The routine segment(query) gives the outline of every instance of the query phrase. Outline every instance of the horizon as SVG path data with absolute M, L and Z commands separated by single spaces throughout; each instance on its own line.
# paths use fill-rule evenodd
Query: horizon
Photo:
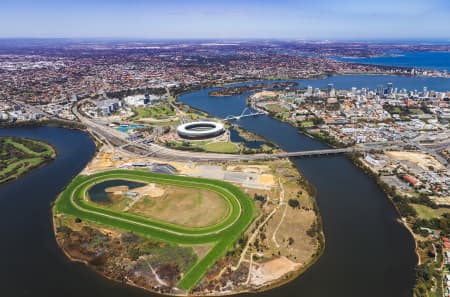
M 188 3 L 178 0 L 167 2 L 160 0 L 153 1 L 137 0 L 126 1 L 116 0 L 81 0 L 74 3 L 52 0 L 33 1 L 29 0 L 5 0 L 0 13 L 0 38 L 5 39 L 25 38 L 54 39 L 92 39 L 199 40 L 209 39 L 218 40 L 243 39 L 264 40 L 333 40 L 337 41 L 412 40 L 441 40 L 450 41 L 450 2 L 442 0 L 430 0 L 425 2 L 420 0 L 402 0 L 394 2 L 386 0 L 380 0 L 375 3 L 367 1 L 350 0 L 334 1 L 330 0 L 312 1 L 284 0 L 274 3 L 268 0 L 220 1 L 193 0 Z
M 450 44 L 450 38 L 416 38 L 412 39 L 406 38 L 398 38 L 388 39 L 384 38 L 362 39 L 349 39 L 345 38 L 323 39 L 311 39 L 289 38 L 255 38 L 235 37 L 223 38 L 203 37 L 193 38 L 188 37 L 184 38 L 170 38 L 134 37 L 127 37 L 123 36 L 113 37 L 91 37 L 87 36 L 73 37 L 50 37 L 38 37 L 28 36 L 6 37 L 0 36 L 0 41 L 11 41 L 15 40 L 22 41 L 31 40 L 41 41 L 50 40 L 81 42 L 88 41 L 111 42 L 120 42 L 124 41 L 135 42 L 174 42 L 178 41 L 193 42 L 242 42 L 255 42 L 260 41 L 265 42 L 269 41 L 274 42 L 287 42 L 310 43 L 331 43 L 396 43 L 409 43 L 413 44 L 417 43 L 428 44 Z

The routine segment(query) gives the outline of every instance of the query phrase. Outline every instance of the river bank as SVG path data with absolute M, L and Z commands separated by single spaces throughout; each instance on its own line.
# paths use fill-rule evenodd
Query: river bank
M 219 166 L 226 168 L 226 174 L 250 174 L 259 184 L 252 185 L 247 182 L 239 185 L 250 197 L 254 197 L 254 203 L 261 215 L 241 238 L 238 245 L 233 248 L 208 271 L 203 281 L 193 290 L 192 295 L 233 295 L 245 292 L 266 291 L 298 276 L 298 266 L 286 267 L 279 267 L 275 264 L 282 258 L 289 263 L 301 263 L 301 272 L 320 256 L 323 250 L 324 243 L 320 220 L 316 215 L 317 207 L 312 197 L 313 189 L 286 159 L 260 163 L 255 162 L 215 164 L 194 166 L 170 161 L 170 166 L 177 168 L 178 174 L 211 177 L 212 171 Z M 145 283 L 136 279 L 137 267 L 124 275 L 115 273 L 116 269 L 107 268 L 114 263 L 118 265 L 130 257 L 119 250 L 126 251 L 130 248 L 118 248 L 111 244 L 116 241 L 121 242 L 120 246 L 127 244 L 121 240 L 121 233 L 104 226 L 100 228 L 94 224 L 78 221 L 74 218 L 57 216 L 55 220 L 56 236 L 59 246 L 74 258 L 86 255 L 90 267 L 111 279 L 122 281 L 142 287 L 149 291 L 172 295 L 180 295 L 170 287 L 159 285 L 149 279 Z M 117 168 L 124 164 L 161 161 L 148 158 L 130 159 L 123 157 L 115 158 L 110 151 L 101 150 L 82 173 L 89 174 Z M 105 264 L 99 264 L 96 257 L 88 256 L 99 254 L 93 245 L 100 235 L 102 242 L 111 248 L 103 249 L 103 260 Z M 84 234 L 84 226 L 97 230 L 94 237 Z M 299 205 L 294 208 L 288 205 L 283 195 L 290 197 L 289 201 L 296 201 Z M 280 213 L 282 208 L 287 215 L 269 220 L 272 215 Z M 162 263 L 153 265 L 159 275 Z M 230 266 L 235 265 L 238 260 L 237 270 L 228 271 Z M 276 236 L 280 242 L 280 246 L 272 241 Z M 132 267 L 133 261 L 127 260 L 125 265 Z M 248 264 L 248 254 L 253 264 L 253 269 Z M 174 283 L 164 278 L 168 274 L 163 274 L 163 279 L 169 283 Z M 258 260 L 252 258 L 258 254 Z M 111 159 L 118 160 L 111 163 Z M 69 246 L 71 252 L 66 251 Z M 71 238 L 80 238 L 75 241 Z M 86 264 L 86 260 L 80 260 Z M 281 229 L 279 233 L 277 227 Z
M 305 159 L 293 158 L 294 163 L 317 190 L 317 203 L 321 213 L 326 241 L 326 246 L 321 257 L 299 277 L 282 286 L 258 294 L 264 297 L 287 297 L 301 294 L 311 297 L 345 296 L 350 297 L 389 297 L 410 296 L 414 282 L 416 257 L 414 253 L 414 242 L 409 234 L 397 221 L 398 216 L 377 185 L 343 156 Z M 31 135 L 36 138 L 41 138 L 55 144 L 60 154 L 54 162 L 12 183 L 0 187 L 0 197 L 17 197 L 13 199 L 0 199 L 2 213 L 0 226 L 5 241 L 9 243 L 0 254 L 3 265 L 0 269 L 0 275 L 5 282 L 4 293 L 9 296 L 21 296 L 25 290 L 38 297 L 57 297 L 62 295 L 70 297 L 88 296 L 105 297 L 136 296 L 158 296 L 151 293 L 106 280 L 90 269 L 67 260 L 54 240 L 48 205 L 73 176 L 79 173 L 95 150 L 90 139 L 83 132 L 45 128 L 38 128 L 37 130 L 17 129 L 13 131 L 1 129 L 0 133 L 13 133 L 19 136 Z M 274 142 L 286 151 L 308 150 L 325 148 L 324 144 L 298 133 L 298 129 L 263 116 L 239 121 L 239 125 Z M 216 116 L 223 117 L 229 114 L 239 114 L 245 106 L 245 98 L 214 98 L 214 104 L 200 91 L 179 99 L 201 109 L 207 109 Z M 22 205 L 21 216 L 16 216 L 17 204 Z M 358 79 L 353 77 L 348 85 L 352 86 Z M 378 84 L 378 78 L 370 78 L 371 83 Z M 328 80 L 316 84 L 326 87 Z M 14 226 L 14 232 L 10 232 L 10 226 Z M 363 85 L 370 85 L 366 82 L 359 81 Z
M 289 126 L 276 123 L 276 121 L 267 119 L 264 115 L 256 118 L 241 120 L 235 123 L 255 133 L 262 133 L 264 136 L 280 145 L 283 150 L 288 151 L 292 151 L 304 149 L 319 149 L 316 145 L 311 143 L 312 140 L 314 142 L 313 138 L 307 137 L 302 137 L 298 130 L 298 129 L 287 127 Z M 181 96 L 179 100 L 196 108 L 200 108 L 214 114 L 216 116 L 224 117 L 226 115 L 240 110 L 246 106 L 246 101 L 248 94 L 228 97 L 222 100 L 217 98 L 211 99 L 208 98 L 208 90 L 195 92 L 190 95 Z M 340 156 L 339 158 L 330 158 L 307 160 L 299 160 L 295 158 L 293 160 L 300 168 L 300 170 L 305 171 L 305 163 L 306 165 L 306 172 L 311 171 L 313 164 L 319 164 L 320 168 L 324 167 L 324 162 L 336 163 L 331 160 L 341 160 Z M 318 186 L 319 192 L 319 202 L 324 200 L 324 192 L 329 193 L 329 190 L 323 187 L 329 187 L 329 185 L 325 186 L 322 181 L 313 176 L 310 175 L 310 178 L 316 186 L 318 185 L 322 185 L 322 187 Z M 333 234 L 329 232 L 325 232 L 325 236 L 327 239 L 327 246 L 335 247 L 337 243 L 335 242 Z M 324 260 L 328 257 L 327 249 L 325 249 L 324 256 L 317 261 L 317 264 L 312 266 L 311 269 L 314 270 L 320 269 Z M 348 195 L 352 196 L 351 191 L 361 188 L 357 183 L 353 182 L 349 189 Z M 371 247 L 366 247 L 362 250 L 370 250 L 373 256 L 383 249 L 379 244 L 375 244 L 379 247 L 378 252 L 374 251 Z M 302 142 L 289 143 L 288 139 L 294 139 L 294 134 L 299 135 Z M 329 215 L 328 209 L 330 208 L 318 203 L 322 212 L 326 213 L 325 216 Z M 331 176 L 335 179 L 338 177 L 334 174 L 326 174 L 322 171 L 321 176 L 328 181 L 327 176 Z M 376 241 L 380 230 L 372 232 L 372 237 L 371 241 Z M 333 186 L 335 193 L 339 193 L 344 192 L 342 188 L 337 189 Z M 332 80 L 325 80 L 320 82 L 321 84 L 326 86 L 327 83 L 332 82 Z M 365 192 L 364 196 L 366 201 L 372 195 Z M 329 223 L 327 226 L 327 219 L 324 222 L 324 229 L 330 228 Z M 415 244 L 412 240 L 413 245 L 411 251 L 415 256 Z M 304 278 L 308 279 L 308 270 L 299 280 Z M 385 195 L 381 195 L 380 199 L 383 199 L 390 204 Z M 373 219 L 373 215 L 366 214 L 366 219 L 370 218 L 369 221 Z M 411 261 L 412 266 L 416 265 L 417 261 L 416 259 Z M 394 288 L 394 286 L 384 286 L 388 290 Z M 313 82 L 313 87 L 319 85 L 319 82 Z M 362 214 L 349 214 L 351 217 L 355 216 L 359 216 Z M 340 209 L 343 207 L 335 204 L 336 209 Z M 397 261 L 401 261 L 402 257 L 397 256 Z M 348 227 L 345 232 L 355 228 Z M 380 263 L 384 263 L 382 259 L 377 258 Z M 378 277 L 370 273 L 366 272 L 375 278 Z M 338 80 L 343 82 L 343 78 L 339 77 Z M 375 76 L 374 79 L 379 80 L 379 76 Z M 384 77 L 385 80 L 392 79 L 389 77 Z M 353 205 L 357 205 L 360 203 L 355 201 Z M 320 147 L 326 147 L 324 142 Z M 397 228 L 393 226 L 391 230 L 396 230 Z M 353 77 L 349 76 L 345 78 L 351 79 Z M 230 104 L 234 106 L 233 108 L 229 108 Z M 308 293 L 315 294 L 313 290 Z M 330 167 L 330 170 L 334 171 L 334 168 Z M 403 253 L 408 249 L 403 249 L 402 252 Z M 388 293 L 384 292 L 384 296 L 388 295 Z M 272 130 L 277 132 L 271 134 Z M 309 81 L 305 81 L 303 83 L 309 83 Z M 373 186 L 365 185 L 369 188 Z M 378 193 L 375 189 L 373 193 Z M 347 269 L 346 273 L 351 272 Z M 399 294 L 402 296 L 408 296 L 407 295 Z M 214 105 L 212 104 L 212 100 L 214 100 Z M 375 268 L 378 265 L 373 264 Z M 322 269 L 321 272 L 326 274 Z M 333 196 L 337 196 L 334 193 Z M 414 255 L 412 258 L 416 258 Z M 344 288 L 343 291 L 347 291 Z M 338 162 L 342 165 L 340 161 Z M 396 223 L 399 222 L 395 220 Z M 408 233 L 406 229 L 404 230 Z
M 369 176 L 375 180 L 381 189 L 385 192 L 387 199 L 393 206 L 401 219 L 397 220 L 409 231 L 415 242 L 415 252 L 418 259 L 418 267 L 420 272 L 417 273 L 417 281 L 414 289 L 415 295 L 420 296 L 425 293 L 430 292 L 439 296 L 443 295 L 441 287 L 436 285 L 442 283 L 443 279 L 443 273 L 438 274 L 433 272 L 434 266 L 441 267 L 443 263 L 442 243 L 439 236 L 447 236 L 445 228 L 435 228 L 426 235 L 422 232 L 418 232 L 417 221 L 424 218 L 414 210 L 417 206 L 439 208 L 436 204 L 427 197 L 423 196 L 419 198 L 410 198 L 410 193 L 403 193 L 396 190 L 394 186 L 380 180 L 383 170 L 376 171 L 365 162 L 363 156 L 359 156 L 349 155 L 349 159 Z M 329 146 L 336 147 L 348 146 L 349 144 L 342 143 L 330 135 L 324 135 L 318 128 L 305 128 L 297 122 L 293 122 L 291 117 L 283 117 L 273 112 L 269 112 L 270 115 L 297 128 L 302 132 L 315 139 L 323 142 Z M 251 95 L 256 97 L 250 100 L 246 100 L 247 104 L 254 106 L 256 99 L 264 95 L 264 92 Z M 269 102 L 277 102 L 279 96 L 275 94 L 267 94 Z M 423 271 L 427 271 L 431 275 L 428 280 L 423 275 Z M 378 155 L 375 160 L 387 161 Z M 402 179 L 401 175 L 397 174 L 399 180 L 399 184 Z M 437 247 L 440 254 L 436 256 L 436 245 Z M 369 161 L 374 158 L 372 153 L 369 158 Z M 429 166 L 430 170 L 434 171 L 433 166 Z M 258 106 L 255 108 L 262 108 L 267 111 L 271 111 Z M 429 251 L 431 245 L 434 249 Z M 430 258 L 434 258 L 433 262 Z M 434 255 L 433 257 L 428 255 Z

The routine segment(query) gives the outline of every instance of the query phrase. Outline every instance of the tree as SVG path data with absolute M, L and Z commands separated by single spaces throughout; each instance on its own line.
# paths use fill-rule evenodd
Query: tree
M 296 199 L 289 199 L 288 201 L 288 205 L 293 208 L 298 208 L 300 204 L 298 200 Z
M 320 125 L 325 123 L 325 121 L 321 118 L 314 118 L 313 121 L 314 125 Z
M 292 245 L 294 243 L 294 239 L 291 237 L 289 237 L 288 240 L 289 245 Z

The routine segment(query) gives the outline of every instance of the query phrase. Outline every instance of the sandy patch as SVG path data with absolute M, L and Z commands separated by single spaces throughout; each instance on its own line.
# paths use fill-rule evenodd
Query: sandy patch
M 133 188 L 133 192 L 139 193 L 140 195 L 145 196 L 149 196 L 153 198 L 155 197 L 159 197 L 163 196 L 165 192 L 164 189 L 158 187 L 153 183 L 152 183 L 145 186 L 134 189 Z
M 275 280 L 279 279 L 286 274 L 293 271 L 297 270 L 301 265 L 293 262 L 283 256 L 279 258 L 260 264 L 251 271 L 250 283 L 254 285 L 259 286 L 269 283 Z
M 115 186 L 111 187 L 105 188 L 105 192 L 109 193 L 120 194 L 128 191 L 129 189 L 129 187 L 127 186 Z
M 149 196 L 153 198 L 162 196 L 165 192 L 164 189 L 157 187 L 156 184 L 152 183 L 145 186 L 133 189 L 131 191 L 137 193 L 141 196 Z M 105 188 L 105 192 L 109 193 L 113 193 L 115 195 L 122 195 L 130 190 L 128 186 L 116 186 L 112 187 Z
M 162 163 L 171 165 L 177 169 L 180 174 L 190 174 L 198 172 L 198 170 L 195 163 L 191 163 L 170 161 L 162 161 L 151 157 L 131 158 L 126 154 L 119 151 L 112 150 L 106 147 L 101 147 L 100 151 L 90 163 L 86 166 L 82 172 L 82 174 L 92 174 L 108 170 L 120 168 L 127 164 L 145 162 Z
M 450 196 L 446 197 L 430 197 L 433 201 L 439 205 L 443 205 L 450 206 Z
M 262 91 L 257 93 L 256 93 L 251 97 L 254 99 L 258 99 L 265 98 L 263 99 L 270 97 L 270 98 L 277 97 L 278 95 L 278 93 L 273 91 Z
M 201 259 L 209 252 L 213 245 L 210 244 L 208 245 L 192 246 L 192 248 L 197 255 L 198 259 Z
M 417 152 L 395 151 L 390 151 L 385 154 L 392 158 L 398 160 L 403 160 L 412 162 L 416 164 L 423 169 L 426 170 L 431 166 L 438 170 L 444 170 L 445 168 L 444 166 L 433 157 L 424 153 Z
M 275 179 L 273 175 L 269 174 L 263 174 L 259 176 L 258 183 L 263 185 L 270 186 L 275 186 Z
M 229 171 L 239 171 L 249 173 L 255 173 L 259 174 L 270 171 L 270 167 L 265 165 L 229 165 L 231 166 L 227 166 L 226 170 Z

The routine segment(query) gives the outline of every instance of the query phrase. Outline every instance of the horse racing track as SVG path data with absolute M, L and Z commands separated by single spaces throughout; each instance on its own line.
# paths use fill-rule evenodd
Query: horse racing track
M 197 245 L 212 244 L 210 251 L 187 271 L 179 282 L 178 287 L 185 290 L 191 290 L 215 262 L 219 258 L 225 254 L 227 250 L 241 235 L 249 226 L 254 218 L 255 212 L 253 201 L 236 186 L 222 181 L 190 177 L 158 174 L 132 170 L 114 170 L 87 176 L 81 175 L 76 177 L 59 196 L 54 207 L 54 214 L 65 214 L 111 227 L 176 244 L 189 245 Z M 87 192 L 92 186 L 101 182 L 119 179 L 147 183 L 176 186 L 188 189 L 198 189 L 210 191 L 216 193 L 226 202 L 227 210 L 226 214 L 220 221 L 208 226 L 198 227 L 190 227 L 154 219 L 133 213 L 108 209 L 91 201 L 88 197 Z

